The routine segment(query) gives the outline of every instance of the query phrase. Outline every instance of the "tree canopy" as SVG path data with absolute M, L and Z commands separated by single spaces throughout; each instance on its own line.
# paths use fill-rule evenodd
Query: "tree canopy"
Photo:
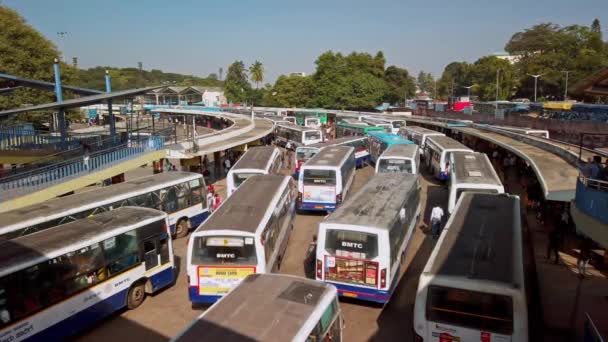
M 251 80 L 256 83 L 256 88 L 259 88 L 259 83 L 263 82 L 264 76 L 264 68 L 261 62 L 260 62 L 256 60 L 251 66 L 249 70 L 251 76 Z
M 235 61 L 229 66 L 225 80 L 225 95 L 228 101 L 232 103 L 246 103 L 251 94 L 251 86 L 248 80 L 247 71 L 243 62 L 241 61 Z

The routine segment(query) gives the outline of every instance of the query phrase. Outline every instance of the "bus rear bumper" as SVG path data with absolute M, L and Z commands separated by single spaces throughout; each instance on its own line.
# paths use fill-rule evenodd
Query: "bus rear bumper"
M 331 282 L 327 282 L 337 287 L 338 291 L 338 295 L 342 297 L 352 298 L 379 303 L 383 304 L 389 301 L 390 297 L 390 292 L 388 291 L 380 290 L 372 288 L 353 286 L 337 283 Z
M 299 203 L 298 206 L 299 211 L 300 210 L 315 211 L 333 211 L 337 208 L 335 204 L 322 203 L 306 202 L 304 203 Z
M 190 286 L 189 289 L 189 298 L 192 303 L 197 304 L 212 304 L 223 297 L 224 296 L 218 295 L 201 295 L 200 296 L 198 287 L 194 286 Z

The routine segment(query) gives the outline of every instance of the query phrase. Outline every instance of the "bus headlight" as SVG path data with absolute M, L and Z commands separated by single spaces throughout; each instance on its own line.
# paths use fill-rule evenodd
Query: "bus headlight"
M 386 273 L 387 269 L 385 268 L 381 270 L 381 286 L 382 288 L 386 287 Z

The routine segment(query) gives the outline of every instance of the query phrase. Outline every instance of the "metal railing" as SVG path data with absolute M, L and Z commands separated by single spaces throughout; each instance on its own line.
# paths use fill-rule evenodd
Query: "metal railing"
M 598 220 L 603 223 L 608 224 L 608 181 L 589 178 L 581 174 L 578 178 L 577 182 L 575 203 L 577 208 L 586 214 Z
M 126 143 L 87 155 L 81 156 L 19 174 L 6 177 L 0 180 L 0 201 L 36 191 L 61 182 L 103 169 L 136 156 L 149 152 L 161 150 L 164 148 L 164 142 L 165 138 L 161 136 L 131 136 Z

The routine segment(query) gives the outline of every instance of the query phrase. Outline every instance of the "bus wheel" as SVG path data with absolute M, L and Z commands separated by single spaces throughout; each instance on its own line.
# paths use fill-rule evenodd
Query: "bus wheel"
M 127 304 L 128 309 L 135 309 L 141 305 L 145 299 L 146 295 L 145 290 L 145 282 L 139 281 L 131 286 L 128 293 Z
M 175 234 L 176 238 L 182 238 L 188 235 L 189 228 L 188 225 L 188 220 L 186 219 L 180 219 L 177 223 L 175 229 Z

